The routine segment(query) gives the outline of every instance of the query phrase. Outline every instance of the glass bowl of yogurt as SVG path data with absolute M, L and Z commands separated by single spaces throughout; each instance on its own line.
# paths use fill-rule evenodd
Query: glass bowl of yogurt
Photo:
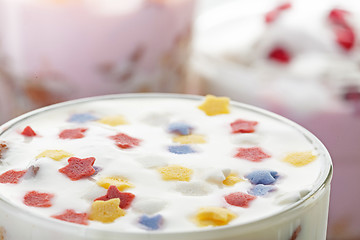
M 330 155 L 322 143 L 311 133 L 295 123 L 273 113 L 248 105 L 232 101 L 226 97 L 185 95 L 177 94 L 121 94 L 81 99 L 53 105 L 30 112 L 6 123 L 0 127 L 0 237 L 7 240 L 24 239 L 102 239 L 113 240 L 121 238 L 130 240 L 159 239 L 275 239 L 326 239 L 326 234 L 332 165 Z

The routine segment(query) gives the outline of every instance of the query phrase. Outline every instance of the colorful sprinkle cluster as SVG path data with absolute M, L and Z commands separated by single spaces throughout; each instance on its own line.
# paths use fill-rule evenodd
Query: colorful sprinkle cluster
M 146 231 L 162 231 L 170 220 L 167 215 L 167 201 L 159 191 L 152 196 L 143 196 L 139 193 L 136 178 L 123 159 L 114 158 L 104 150 L 104 156 L 92 155 L 91 148 L 97 147 L 90 144 L 87 156 L 75 154 L 63 146 L 70 146 L 72 142 L 85 142 L 92 137 L 93 128 L 106 129 L 107 133 L 97 137 L 111 146 L 113 151 L 124 153 L 128 160 L 142 168 L 143 174 L 150 174 L 166 188 L 177 193 L 181 206 L 181 199 L 201 198 L 215 199 L 210 205 L 192 209 L 192 216 L 185 216 L 188 222 L 198 227 L 227 225 L 239 217 L 239 210 L 250 209 L 258 199 L 267 197 L 277 192 L 277 182 L 286 181 L 286 173 L 270 169 L 263 169 L 262 163 L 273 160 L 278 155 L 260 145 L 246 146 L 239 144 L 228 145 L 233 152 L 226 157 L 237 163 L 238 167 L 213 167 L 211 163 L 203 165 L 201 169 L 196 161 L 206 162 L 207 159 L 198 160 L 203 147 L 215 140 L 210 138 L 208 133 L 202 131 L 198 123 L 186 119 L 169 121 L 161 129 L 168 142 L 162 147 L 167 157 L 148 154 L 140 158 L 136 156 L 149 144 L 149 138 L 126 130 L 133 123 L 121 115 L 109 116 L 98 116 L 94 113 L 76 113 L 66 118 L 67 126 L 59 130 L 56 136 L 57 141 L 67 143 L 51 149 L 42 149 L 35 154 L 30 164 L 25 169 L 8 169 L 0 174 L 0 183 L 15 187 L 44 175 L 48 170 L 41 165 L 42 161 L 56 167 L 56 171 L 49 173 L 67 184 L 86 183 L 92 186 L 93 192 L 85 194 L 83 199 L 88 200 L 87 211 L 80 211 L 71 205 L 52 213 L 51 218 L 76 224 L 89 225 L 94 221 L 104 223 L 116 222 L 119 218 L 126 219 L 129 211 L 136 216 L 136 226 Z M 217 97 L 209 95 L 196 110 L 211 122 L 226 116 L 217 130 L 229 138 L 235 135 L 249 135 L 256 134 L 262 123 L 253 119 L 231 118 L 230 99 L 223 97 Z M 22 202 L 26 206 L 36 208 L 54 208 L 59 200 L 59 191 L 40 191 L 34 185 L 34 189 L 24 192 Z M 311 150 L 286 153 L 282 153 L 285 157 L 277 161 L 291 168 L 301 168 L 316 160 L 316 156 Z M 39 129 L 35 132 L 30 126 L 26 126 L 23 130 L 17 133 L 27 137 L 45 138 L 46 133 Z M 6 152 L 11 145 L 3 141 L 0 145 L 0 158 L 6 162 Z M 109 163 L 114 163 L 118 169 L 111 169 L 106 161 L 98 161 L 103 158 L 107 158 Z M 242 164 L 251 164 L 251 170 L 242 170 Z M 151 189 L 154 187 L 150 181 L 147 186 Z M 197 164 L 192 165 L 191 160 Z

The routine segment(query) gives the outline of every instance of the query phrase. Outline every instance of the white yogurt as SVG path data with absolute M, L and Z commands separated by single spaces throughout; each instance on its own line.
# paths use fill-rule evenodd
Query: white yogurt
M 178 95 L 130 95 L 105 97 L 62 104 L 25 115 L 4 125 L 1 130 L 1 139 L 7 143 L 9 149 L 3 155 L 0 166 L 0 175 L 9 170 L 23 170 L 32 165 L 40 167 L 35 177 L 21 177 L 18 184 L 0 183 L 0 224 L 4 230 L 5 240 L 26 239 L 45 239 L 52 234 L 54 239 L 113 239 L 124 236 L 128 239 L 187 239 L 234 239 L 239 236 L 248 239 L 292 239 L 297 228 L 299 232 L 297 239 L 325 239 L 331 162 L 327 151 L 315 137 L 292 122 L 264 111 L 236 103 L 230 104 L 230 113 L 209 116 L 197 107 L 204 102 L 203 98 Z M 86 226 L 58 220 L 50 217 L 71 208 L 77 212 L 88 213 L 95 198 L 105 195 L 107 190 L 96 184 L 99 179 L 110 176 L 123 176 L 135 186 L 122 191 L 134 194 L 135 198 L 125 215 L 109 223 L 89 220 Z M 254 185 L 245 177 L 254 170 L 274 170 L 281 176 L 271 186 L 273 191 L 250 202 L 248 208 L 230 205 L 223 197 L 234 192 L 248 193 Z M 68 157 L 56 161 L 48 157 L 36 158 L 43 150 L 63 150 L 79 158 L 95 157 L 94 166 L 102 168 L 96 175 L 73 181 L 57 170 L 68 164 Z M 205 143 L 190 145 L 196 152 L 187 154 L 176 154 L 169 151 L 168 146 L 183 145 L 172 141 L 178 135 L 167 130 L 170 123 L 184 122 L 190 125 L 194 134 L 204 136 Z M 223 207 L 237 216 L 225 226 L 199 227 L 193 219 L 199 208 L 208 206 Z M 111 126 L 95 121 L 80 123 L 69 122 L 70 116 L 86 112 L 99 119 L 120 114 L 126 119 L 127 125 Z M 164 181 L 157 169 L 170 165 L 180 165 L 193 171 L 189 181 Z M 27 207 L 23 201 L 24 194 L 32 190 L 54 194 L 51 208 Z M 296 167 L 282 160 L 286 155 L 295 152 L 311 152 L 317 159 L 303 167 Z M 271 156 L 259 162 L 233 157 L 241 148 L 259 147 Z M 159 214 L 163 217 L 163 223 L 159 229 L 150 232 L 139 225 L 138 220 L 144 214 L 148 216 Z M 120 149 L 110 137 L 120 132 L 141 140 L 140 144 L 129 149 Z M 253 133 L 232 133 L 230 124 L 239 118 L 258 122 Z M 85 137 L 77 139 L 60 139 L 58 135 L 63 129 L 86 128 Z M 243 180 L 231 186 L 221 183 L 231 172 Z M 28 125 L 38 134 L 34 137 L 25 137 L 20 133 Z M 314 218 L 314 211 L 323 211 Z M 21 225 L 22 232 L 14 230 Z M 152 122 L 156 116 L 159 124 Z

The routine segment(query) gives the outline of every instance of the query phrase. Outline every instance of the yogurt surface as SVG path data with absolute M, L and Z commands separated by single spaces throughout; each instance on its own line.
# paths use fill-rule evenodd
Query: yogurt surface
M 311 134 L 290 121 L 258 109 L 236 103 L 227 104 L 228 99 L 213 97 L 214 102 L 207 97 L 183 97 L 179 95 L 135 95 L 124 97 L 95 98 L 89 101 L 80 101 L 48 108 L 26 116 L 19 121 L 15 120 L 3 126 L 0 139 L 7 147 L 0 156 L 0 197 L 23 211 L 54 221 L 64 222 L 54 217 L 70 209 L 79 214 L 84 214 L 87 228 L 125 232 L 185 232 L 239 225 L 266 218 L 285 210 L 312 194 L 324 183 L 331 165 L 324 149 Z M 106 186 L 102 183 L 110 178 L 122 179 L 127 185 L 117 186 L 120 192 L 134 195 L 128 207 L 122 209 L 124 215 L 107 222 L 92 217 L 94 200 L 108 194 L 110 185 L 117 185 L 114 181 Z M 94 158 L 94 173 L 82 176 L 75 180 L 60 170 L 67 167 L 71 158 L 83 159 Z M 52 194 L 49 207 L 28 206 L 24 196 L 31 191 Z M 199 210 L 213 208 L 225 210 L 233 217 L 227 222 L 219 224 L 207 214 L 205 224 Z M 10 183 L 5 176 L 7 171 L 27 171 L 16 183 Z M 265 171 L 273 182 L 256 182 L 252 176 L 259 177 L 258 171 Z M 64 137 L 64 131 L 82 129 L 80 136 Z M 232 127 L 237 120 L 253 123 L 252 127 Z M 55 160 L 48 151 L 64 151 L 66 156 Z M 219 114 L 209 116 L 206 111 L 217 105 L 221 105 Z M 300 166 L 289 160 L 298 153 Z M 28 126 L 35 132 L 34 136 L 25 131 Z M 221 113 L 226 108 L 229 113 Z M 242 193 L 241 197 L 233 193 Z

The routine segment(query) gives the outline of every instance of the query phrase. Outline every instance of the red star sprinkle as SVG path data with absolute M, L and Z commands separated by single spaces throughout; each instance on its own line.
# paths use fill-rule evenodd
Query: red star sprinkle
M 0 175 L 0 183 L 7 183 L 16 184 L 18 183 L 20 178 L 24 176 L 27 171 L 26 170 L 18 171 L 12 170 L 10 170 Z
M 286 64 L 290 62 L 291 60 L 291 56 L 289 52 L 285 49 L 281 47 L 276 47 L 270 51 L 268 55 L 268 58 L 275 61 L 279 63 Z
M 249 207 L 249 203 L 257 198 L 255 196 L 240 192 L 236 192 L 225 196 L 225 199 L 228 204 L 240 207 L 247 208 Z
M 50 207 L 52 206 L 51 199 L 55 196 L 52 194 L 46 193 L 42 193 L 35 191 L 30 191 L 29 193 L 28 191 L 24 197 L 24 204 L 28 206 L 37 207 L 43 207 L 45 208 Z
M 265 22 L 269 24 L 270 23 L 274 22 L 279 16 L 283 11 L 288 9 L 291 8 L 291 3 L 285 3 L 283 4 L 278 6 L 274 9 L 265 14 Z
M 95 170 L 93 167 L 92 167 L 95 161 L 95 158 L 93 157 L 86 158 L 82 159 L 74 157 L 72 157 L 68 159 L 68 165 L 58 170 L 60 172 L 68 176 L 72 181 L 78 180 L 85 177 L 88 177 L 94 174 Z
M 252 147 L 250 148 L 238 148 L 237 151 L 238 151 L 235 157 L 244 159 L 255 162 L 259 162 L 263 160 L 263 159 L 270 158 L 271 156 L 265 153 L 261 148 L 257 147 Z
M 116 186 L 112 185 L 108 188 L 107 194 L 96 199 L 93 201 L 101 200 L 106 201 L 114 198 L 118 198 L 120 199 L 120 203 L 119 207 L 122 209 L 126 209 L 129 208 L 132 202 L 135 197 L 135 195 L 131 193 L 121 192 L 120 192 Z
M 116 144 L 119 148 L 125 149 L 132 148 L 139 145 L 141 141 L 140 139 L 134 138 L 127 135 L 123 133 L 119 133 L 119 134 L 112 136 L 109 137 L 114 140 L 115 140 Z
M 86 213 L 76 213 L 74 210 L 70 209 L 66 209 L 63 214 L 57 215 L 53 215 L 52 217 L 60 220 L 84 225 L 88 225 L 88 214 Z
M 331 10 L 328 16 L 329 21 L 332 25 L 332 29 L 334 33 L 336 38 L 336 42 L 344 49 L 348 51 L 352 49 L 354 47 L 356 38 L 354 30 L 348 22 L 346 18 L 350 13 L 347 11 L 340 9 L 334 8 L 336 9 Z
M 253 121 L 248 121 L 240 119 L 238 119 L 230 124 L 232 129 L 232 133 L 251 133 L 255 131 L 255 127 L 258 123 L 259 122 Z
M 37 135 L 35 131 L 29 126 L 28 126 L 26 127 L 25 127 L 21 133 L 23 135 L 29 137 L 33 137 Z
M 85 128 L 77 128 L 75 129 L 67 129 L 62 131 L 59 135 L 60 138 L 63 139 L 77 139 L 85 137 L 84 133 L 88 130 Z

